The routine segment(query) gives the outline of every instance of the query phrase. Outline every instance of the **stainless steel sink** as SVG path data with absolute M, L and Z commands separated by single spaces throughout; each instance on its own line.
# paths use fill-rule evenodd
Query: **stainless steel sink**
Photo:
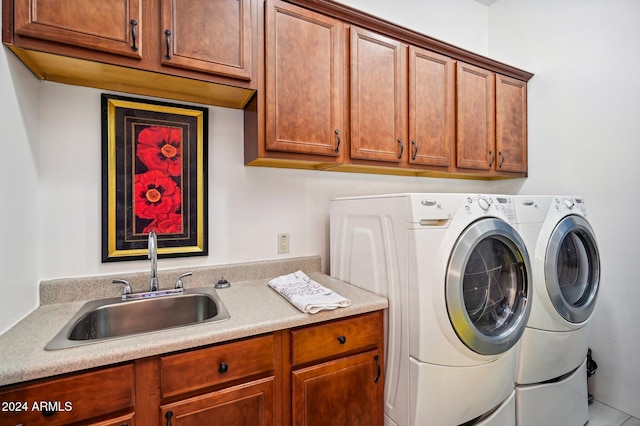
M 124 301 L 120 297 L 88 301 L 51 341 L 46 345 L 45 350 L 58 350 L 136 334 L 152 332 L 201 323 L 227 320 L 231 317 L 215 290 L 211 286 L 193 289 L 187 289 L 181 294 L 171 295 Z

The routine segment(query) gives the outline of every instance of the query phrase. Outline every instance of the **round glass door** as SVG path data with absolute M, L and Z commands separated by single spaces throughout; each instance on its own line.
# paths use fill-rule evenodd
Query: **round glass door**
M 567 216 L 559 222 L 552 234 L 547 247 L 545 270 L 547 289 L 554 308 L 565 319 L 574 323 L 580 323 L 586 321 L 592 313 L 595 306 L 596 298 L 599 285 L 600 271 L 599 254 L 593 232 L 587 221 L 580 216 Z
M 446 290 L 447 307 L 452 325 L 457 335 L 466 346 L 478 353 L 488 355 L 498 354 L 506 351 L 516 343 L 523 332 L 529 315 L 530 308 L 527 302 L 529 287 L 529 261 L 524 242 L 514 229 L 505 222 L 497 219 L 483 219 L 469 226 L 460 236 L 452 252 L 447 275 Z

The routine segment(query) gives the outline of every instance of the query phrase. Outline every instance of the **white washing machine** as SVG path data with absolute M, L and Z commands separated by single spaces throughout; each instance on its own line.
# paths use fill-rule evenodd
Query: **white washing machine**
M 586 359 L 589 337 L 589 322 L 596 304 L 600 278 L 600 259 L 595 235 L 586 217 L 586 207 L 583 199 L 579 197 L 547 196 L 518 196 L 513 198 L 516 208 L 516 227 L 524 239 L 531 257 L 533 281 L 532 308 L 527 327 L 521 339 L 516 382 L 517 425 L 584 425 L 588 419 L 588 399 L 586 372 Z
M 385 322 L 386 366 L 385 389 L 385 425 L 409 426 L 470 424 L 507 426 L 515 424 L 515 400 L 514 381 L 518 343 L 529 316 L 530 263 L 524 242 L 510 222 L 514 216 L 512 201 L 508 196 L 412 193 L 335 199 L 330 204 L 330 266 L 332 276 L 386 297 L 390 300 Z

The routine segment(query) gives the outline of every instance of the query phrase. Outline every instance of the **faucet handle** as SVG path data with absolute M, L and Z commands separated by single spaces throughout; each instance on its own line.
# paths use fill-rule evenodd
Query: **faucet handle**
M 130 285 L 128 281 L 127 280 L 117 279 L 113 279 L 112 282 L 114 284 L 123 284 L 124 286 L 122 297 L 124 298 L 128 295 L 132 294 L 132 290 Z
M 182 289 L 184 288 L 182 279 L 188 276 L 192 276 L 192 272 L 188 272 L 179 276 L 176 281 L 175 286 L 176 289 Z

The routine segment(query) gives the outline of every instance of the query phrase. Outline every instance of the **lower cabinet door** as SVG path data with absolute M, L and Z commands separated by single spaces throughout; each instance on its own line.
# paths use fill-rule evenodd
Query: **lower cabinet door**
M 292 384 L 293 426 L 362 426 L 383 425 L 382 401 L 383 383 L 378 351 L 370 351 L 360 354 L 346 357 L 293 371 L 292 376 Z
M 162 425 L 170 426 L 197 426 L 218 424 L 228 426 L 274 426 L 274 377 L 262 379 L 172 403 L 161 406 Z

